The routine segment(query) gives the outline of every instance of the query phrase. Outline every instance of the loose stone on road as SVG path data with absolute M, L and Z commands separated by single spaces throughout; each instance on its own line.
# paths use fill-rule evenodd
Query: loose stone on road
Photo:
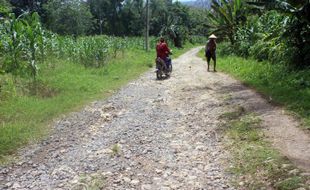
M 215 92 L 205 87 L 200 78 L 205 77 L 206 70 L 202 64 L 195 70 L 191 70 L 188 64 L 192 64 L 193 58 L 198 49 L 195 49 L 174 60 L 175 65 L 173 75 L 170 79 L 161 81 L 155 80 L 155 73 L 149 71 L 137 80 L 133 81 L 107 100 L 97 101 L 86 107 L 80 112 L 73 113 L 55 124 L 55 130 L 49 138 L 20 152 L 21 162 L 0 169 L 0 189 L 82 189 L 88 187 L 107 189 L 232 189 L 229 184 L 229 178 L 222 163 L 227 153 L 221 147 L 220 137 L 216 135 L 217 117 L 222 111 L 219 100 L 211 94 Z
M 0 189 L 32 189 L 36 190 L 49 189 L 123 189 L 162 190 L 177 189 L 234 190 L 230 183 L 231 176 L 227 172 L 229 156 L 223 146 L 221 134 L 217 132 L 220 122 L 218 118 L 227 110 L 223 96 L 226 92 L 221 91 L 225 76 L 218 73 L 207 73 L 205 62 L 195 56 L 200 48 L 195 48 L 178 58 L 174 60 L 174 70 L 171 78 L 161 81 L 156 80 L 155 72 L 148 72 L 136 80 L 130 83 L 108 99 L 94 102 L 79 112 L 74 113 L 55 123 L 54 130 L 50 137 L 37 144 L 20 151 L 20 161 L 11 165 L 0 168 Z

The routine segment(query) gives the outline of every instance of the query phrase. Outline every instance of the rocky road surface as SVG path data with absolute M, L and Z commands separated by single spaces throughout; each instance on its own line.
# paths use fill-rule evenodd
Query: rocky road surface
M 79 112 L 73 113 L 55 123 L 54 130 L 51 136 L 39 143 L 26 148 L 20 152 L 20 161 L 5 167 L 0 167 L 0 189 L 32 189 L 36 190 L 63 189 L 106 189 L 110 190 L 119 189 L 164 190 L 174 189 L 195 190 L 231 190 L 235 189 L 230 185 L 230 174 L 226 172 L 229 165 L 229 153 L 224 149 L 221 134 L 216 131 L 220 123 L 219 116 L 228 110 L 230 106 L 242 104 L 247 100 L 236 99 L 238 91 L 233 85 L 239 85 L 242 91 L 244 87 L 239 83 L 226 75 L 219 73 L 207 72 L 205 62 L 194 55 L 201 49 L 196 47 L 174 61 L 174 66 L 172 77 L 166 80 L 156 80 L 155 73 L 151 71 L 146 73 L 138 79 L 130 83 L 108 99 L 94 102 Z M 227 93 L 232 96 L 228 102 Z M 247 93 L 255 93 L 251 91 Z

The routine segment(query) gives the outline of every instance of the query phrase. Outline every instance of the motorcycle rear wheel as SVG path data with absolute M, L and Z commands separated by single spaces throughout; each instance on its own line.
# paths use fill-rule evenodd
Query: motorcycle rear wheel
M 168 68 L 168 72 L 171 73 L 172 71 L 172 64 L 170 64 Z
M 159 70 L 156 71 L 156 76 L 158 80 L 161 80 L 162 78 L 162 72 Z

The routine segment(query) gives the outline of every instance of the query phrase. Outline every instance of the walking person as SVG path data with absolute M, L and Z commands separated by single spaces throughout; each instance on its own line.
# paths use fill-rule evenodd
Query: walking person
M 209 69 L 211 58 L 212 58 L 214 65 L 214 72 L 216 72 L 216 38 L 217 38 L 213 33 L 210 37 L 209 35 L 209 40 L 208 40 L 206 45 L 205 48 L 205 55 L 207 62 L 208 66 L 207 70 L 209 71 Z

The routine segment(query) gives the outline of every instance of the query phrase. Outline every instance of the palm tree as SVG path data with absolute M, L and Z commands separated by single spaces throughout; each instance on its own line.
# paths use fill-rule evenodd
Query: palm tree
M 161 22 L 159 35 L 161 36 L 165 36 L 167 39 L 171 39 L 173 42 L 175 47 L 181 48 L 185 40 L 187 39 L 188 35 L 188 30 L 187 26 L 189 21 L 187 16 L 183 16 L 188 14 L 188 10 L 187 7 L 178 2 L 176 2 L 169 6 L 167 11 L 166 14 L 160 13 L 162 14 L 161 18 Z
M 208 26 L 211 33 L 215 33 L 223 38 L 226 37 L 230 40 L 231 44 L 234 44 L 235 40 L 234 41 L 234 36 L 237 30 L 238 26 L 244 23 L 245 23 L 246 19 L 245 14 L 245 9 L 243 5 L 242 0 L 212 0 L 211 10 L 208 12 L 209 24 L 207 24 L 207 28 Z

